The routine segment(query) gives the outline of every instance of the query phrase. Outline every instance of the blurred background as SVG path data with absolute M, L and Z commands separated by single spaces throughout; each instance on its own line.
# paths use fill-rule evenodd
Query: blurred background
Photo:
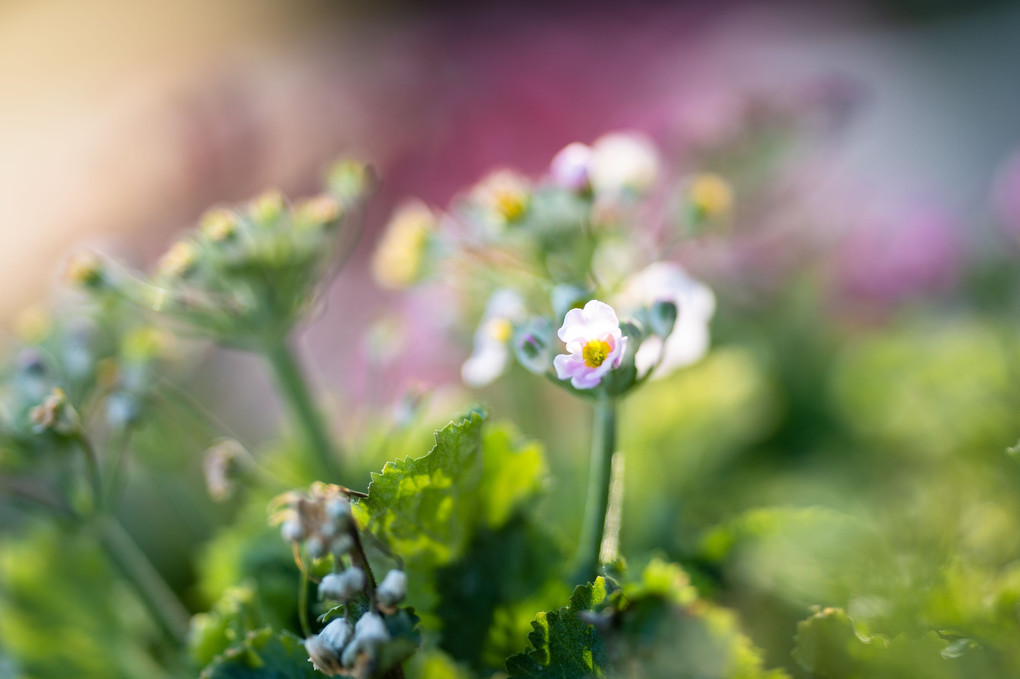
M 336 430 L 370 429 L 412 389 L 439 394 L 429 425 L 478 400 L 546 444 L 555 478 L 568 479 L 586 464 L 587 414 L 518 371 L 502 386 L 471 394 L 456 385 L 469 343 L 452 341 L 442 294 L 384 292 L 371 280 L 369 258 L 394 205 L 409 195 L 439 207 L 497 166 L 540 175 L 560 147 L 620 129 L 645 131 L 661 145 L 670 163 L 687 171 L 718 171 L 735 186 L 735 215 L 729 235 L 688 244 L 677 258 L 715 289 L 719 305 L 710 357 L 673 380 L 656 384 L 624 407 L 624 449 L 658 451 L 629 461 L 623 551 L 660 550 L 699 573 L 702 585 L 738 610 L 772 666 L 788 662 L 791 631 L 812 604 L 841 605 L 885 630 L 908 628 L 920 618 L 946 628 L 985 629 L 990 645 L 1019 597 L 1016 468 L 1003 451 L 1020 437 L 1016 302 L 1020 198 L 1020 4 L 952 1 L 641 3 L 441 3 L 357 2 L 0 0 L 0 311 L 8 326 L 52 296 L 71 252 L 93 248 L 144 269 L 209 206 L 242 201 L 271 186 L 297 197 L 317 191 L 327 162 L 349 152 L 372 161 L 382 181 L 353 258 L 331 286 L 321 318 L 300 337 L 310 375 L 337 414 Z M 191 459 L 156 451 L 155 470 L 187 467 L 185 476 L 160 490 L 182 515 L 128 517 L 126 524 L 156 521 L 158 535 L 138 536 L 195 609 L 208 605 L 213 586 L 196 585 L 194 552 L 234 510 L 184 500 L 201 494 L 200 443 Z M 205 348 L 182 380 L 249 442 L 265 442 L 277 432 L 276 410 L 268 376 L 254 357 Z M 375 448 L 358 462 L 366 473 L 397 452 L 423 454 L 430 438 L 425 427 L 401 445 Z M 741 511 L 777 507 L 824 507 L 854 520 L 816 514 L 739 516 Z M 577 507 L 581 489 L 563 481 L 556 500 Z M 875 563 L 897 564 L 897 580 L 872 580 Z M 778 523 L 793 534 L 760 538 Z M 857 519 L 882 530 L 862 538 Z M 535 413 L 535 391 L 554 414 Z M 145 484 L 128 493 L 141 506 Z M 938 592 L 919 603 L 920 588 Z

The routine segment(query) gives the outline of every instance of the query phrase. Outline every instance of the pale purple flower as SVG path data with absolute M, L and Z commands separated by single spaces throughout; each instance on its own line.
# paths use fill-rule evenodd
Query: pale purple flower
M 559 380 L 570 379 L 572 386 L 578 389 L 590 389 L 598 386 L 609 371 L 619 366 L 625 351 L 627 338 L 623 336 L 616 312 L 609 305 L 597 300 L 591 300 L 581 309 L 571 309 L 566 315 L 557 336 L 565 343 L 568 353 L 555 356 L 553 363 Z
M 665 339 L 653 336 L 646 338 L 635 355 L 635 363 L 639 374 L 643 375 L 660 361 L 655 377 L 663 377 L 674 370 L 694 363 L 702 358 L 709 348 L 709 322 L 715 311 L 716 301 L 712 290 L 691 276 L 678 264 L 663 261 L 652 264 L 628 279 L 614 302 L 622 309 L 629 312 L 663 301 L 673 302 L 677 308 L 678 316 L 672 332 Z
M 572 191 L 579 192 L 587 190 L 590 185 L 590 177 L 593 154 L 592 149 L 587 145 L 575 142 L 566 146 L 553 157 L 550 166 L 550 173 L 554 182 L 561 187 Z

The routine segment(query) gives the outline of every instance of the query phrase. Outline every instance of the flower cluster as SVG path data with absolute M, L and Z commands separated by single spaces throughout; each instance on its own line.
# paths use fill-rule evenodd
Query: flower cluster
M 318 587 L 318 599 L 330 602 L 343 609 L 343 615 L 333 619 L 318 633 L 305 639 L 305 647 L 315 668 L 328 675 L 370 677 L 385 669 L 380 663 L 386 660 L 385 645 L 400 633 L 392 630 L 405 626 L 399 606 L 407 596 L 407 576 L 401 569 L 390 569 L 380 583 L 376 583 L 362 546 L 358 527 L 351 511 L 351 491 L 340 486 L 315 483 L 308 492 L 293 491 L 280 496 L 275 502 L 274 522 L 280 522 L 282 538 L 293 545 L 296 553 L 302 545 L 310 560 L 332 557 L 333 570 L 322 577 Z
M 292 205 L 278 191 L 269 191 L 242 206 L 209 210 L 195 229 L 173 244 L 159 260 L 155 270 L 148 279 L 140 280 L 86 255 L 74 259 L 67 276 L 84 287 L 112 290 L 179 321 L 194 330 L 229 345 L 247 348 L 263 345 L 284 336 L 313 305 L 321 282 L 328 280 L 342 258 L 339 251 L 349 252 L 357 235 L 356 225 L 362 203 L 375 183 L 370 169 L 360 163 L 345 161 L 335 165 L 328 177 L 329 191 Z
M 648 377 L 664 375 L 698 360 L 708 349 L 708 324 L 716 307 L 713 292 L 664 255 L 679 239 L 727 218 L 733 198 L 729 184 L 716 173 L 671 177 L 664 156 L 648 137 L 631 131 L 604 135 L 591 144 L 571 143 L 554 156 L 545 176 L 533 179 L 510 170 L 495 171 L 455 200 L 444 215 L 419 202 L 407 203 L 395 214 L 382 240 L 373 265 L 376 278 L 384 287 L 399 288 L 419 282 L 440 269 L 465 296 L 470 315 L 480 313 L 471 354 L 462 367 L 462 378 L 469 387 L 487 386 L 506 371 L 514 355 L 527 370 L 546 375 L 574 391 L 618 395 Z

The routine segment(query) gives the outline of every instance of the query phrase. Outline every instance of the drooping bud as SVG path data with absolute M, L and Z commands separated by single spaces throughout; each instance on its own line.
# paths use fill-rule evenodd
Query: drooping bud
M 407 577 L 404 571 L 395 569 L 389 571 L 377 588 L 376 593 L 377 598 L 380 604 L 389 607 L 395 606 L 404 600 L 407 594 Z
M 304 532 L 299 521 L 292 519 L 284 522 L 281 526 L 281 534 L 284 540 L 288 542 L 296 542 L 300 540 L 304 537 Z
M 648 318 L 648 322 L 651 330 L 654 334 L 664 338 L 671 334 L 676 323 L 678 315 L 678 309 L 675 302 L 668 300 L 660 300 L 653 303 L 649 311 Z
M 550 169 L 552 178 L 556 184 L 566 189 L 579 193 L 585 192 L 590 189 L 590 177 L 592 158 L 592 149 L 586 145 L 576 142 L 570 144 L 557 153 L 551 162 Z
M 553 326 L 547 318 L 539 318 L 524 324 L 519 328 L 515 336 L 514 345 L 518 362 L 529 371 L 536 374 L 542 374 L 550 369 L 553 351 Z

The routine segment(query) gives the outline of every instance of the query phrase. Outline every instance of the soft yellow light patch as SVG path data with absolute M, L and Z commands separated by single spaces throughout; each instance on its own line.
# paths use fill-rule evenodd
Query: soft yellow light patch
M 730 184 L 724 179 L 718 175 L 710 173 L 705 173 L 697 176 L 693 181 L 690 188 L 690 198 L 695 207 L 709 218 L 719 218 L 727 216 L 732 208 L 733 194 Z
M 601 367 L 611 350 L 610 346 L 607 342 L 597 339 L 593 339 L 584 346 L 582 351 L 582 355 L 586 366 L 593 368 Z

